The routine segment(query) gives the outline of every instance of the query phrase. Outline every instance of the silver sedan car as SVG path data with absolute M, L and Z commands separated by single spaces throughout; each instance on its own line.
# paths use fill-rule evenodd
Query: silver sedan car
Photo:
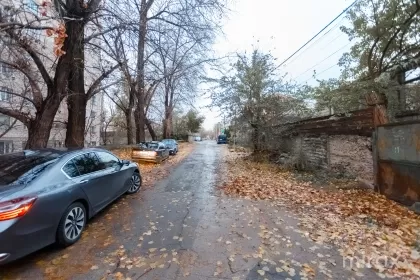
M 53 243 L 57 243 L 65 247 L 73 244 L 79 240 L 89 218 L 93 216 L 116 199 L 125 193 L 132 194 L 138 192 L 142 182 L 140 172 L 136 164 L 126 160 L 122 160 L 106 150 L 98 149 L 65 150 L 43 149 L 41 150 L 29 150 L 0 156 L 0 265 L 9 262 L 31 253 Z

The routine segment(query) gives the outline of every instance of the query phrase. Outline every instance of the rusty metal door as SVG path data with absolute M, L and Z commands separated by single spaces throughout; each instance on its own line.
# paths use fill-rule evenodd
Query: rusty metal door
M 375 157 L 374 167 L 376 175 L 375 181 L 377 189 L 380 193 L 385 195 L 389 198 L 406 205 L 411 205 L 415 202 L 420 201 L 420 120 L 413 122 L 389 124 L 377 127 L 373 137 L 374 145 L 374 159 Z

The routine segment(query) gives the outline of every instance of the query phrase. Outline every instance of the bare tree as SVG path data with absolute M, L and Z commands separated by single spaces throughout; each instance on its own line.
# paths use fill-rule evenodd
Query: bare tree
M 31 91 L 27 96 L 13 92 L 13 96 L 27 101 L 30 105 L 30 109 L 25 112 L 6 107 L 0 107 L 0 112 L 18 120 L 28 128 L 28 135 L 27 148 L 46 147 L 47 145 L 55 115 L 62 101 L 68 96 L 70 104 L 88 99 L 96 93 L 101 82 L 112 67 L 102 73 L 99 78 L 93 81 L 85 94 L 84 89 L 84 32 L 86 25 L 97 10 L 100 0 L 92 0 L 83 2 L 72 0 L 50 2 L 45 0 L 38 6 L 33 7 L 33 10 L 28 10 L 26 4 L 22 1 L 2 0 L 3 9 L 0 15 L 0 38 L 3 51 L 0 59 L 0 63 L 9 67 L 15 71 L 18 79 L 26 79 L 30 85 Z M 68 124 L 68 146 L 83 145 L 85 113 L 83 113 L 82 128 L 73 129 L 80 124 L 77 118 L 70 117 Z M 38 39 L 46 36 L 40 35 L 41 30 L 45 30 L 48 36 L 53 37 L 54 45 L 49 38 L 42 40 Z M 71 107 L 76 110 L 85 112 L 85 107 L 81 108 Z M 74 112 L 70 111 L 73 117 Z M 54 50 L 50 49 L 54 46 Z M 81 96 L 81 92 L 85 95 Z
M 150 68 L 149 63 L 151 57 L 155 54 L 156 46 L 148 43 L 153 39 L 155 33 L 163 32 L 157 26 L 163 24 L 179 28 L 185 31 L 183 34 L 188 34 L 192 37 L 196 36 L 198 32 L 208 30 L 215 31 L 218 27 L 218 21 L 225 8 L 221 1 L 207 0 L 199 0 L 187 1 L 175 0 L 171 1 L 165 0 L 127 0 L 122 2 L 114 3 L 113 7 L 118 6 L 118 11 L 123 13 L 125 17 L 121 20 L 132 23 L 136 22 L 136 26 L 130 25 L 129 31 L 130 35 L 126 36 L 130 42 L 136 40 L 135 51 L 131 57 L 135 58 L 136 64 L 130 70 L 130 76 L 134 78 L 134 91 L 136 104 L 135 107 L 136 137 L 137 142 L 144 141 L 145 137 L 144 126 L 148 123 L 146 112 L 150 98 L 148 98 L 149 91 L 153 82 L 160 79 L 154 77 L 151 82 L 148 77 Z M 214 34 L 208 33 L 209 38 Z

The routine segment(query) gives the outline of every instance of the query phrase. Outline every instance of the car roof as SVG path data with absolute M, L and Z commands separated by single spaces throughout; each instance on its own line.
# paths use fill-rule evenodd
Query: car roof
M 108 152 L 107 150 L 99 148 L 42 148 L 38 149 L 27 149 L 20 152 L 16 152 L 2 155 L 0 155 L 0 158 L 6 159 L 7 158 L 15 158 L 32 156 L 36 155 L 41 157 L 44 156 L 53 156 L 57 158 L 62 157 L 69 154 L 72 154 L 80 152 L 99 151 Z

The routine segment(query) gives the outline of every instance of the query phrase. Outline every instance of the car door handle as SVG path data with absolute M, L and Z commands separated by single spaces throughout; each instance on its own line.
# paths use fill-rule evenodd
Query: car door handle
M 90 180 L 85 179 L 83 180 L 82 180 L 78 183 L 82 184 L 86 183 Z

